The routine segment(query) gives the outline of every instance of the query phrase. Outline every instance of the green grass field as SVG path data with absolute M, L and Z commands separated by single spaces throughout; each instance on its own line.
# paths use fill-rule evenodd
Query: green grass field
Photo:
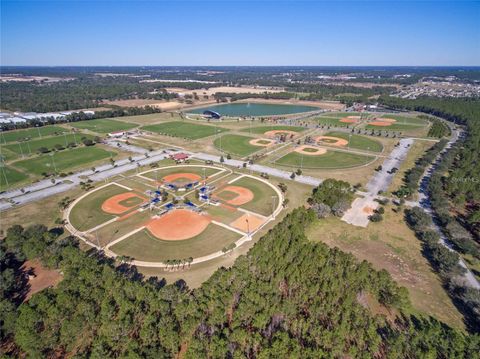
M 305 130 L 305 128 L 297 126 L 279 125 L 273 125 L 271 126 L 265 126 L 255 127 L 249 128 L 251 127 L 242 128 L 240 131 L 248 133 L 257 134 L 263 134 L 268 131 L 277 130 L 286 130 L 290 131 L 301 132 Z
M 190 257 L 196 258 L 213 253 L 238 240 L 241 236 L 237 233 L 213 224 L 209 224 L 207 228 L 199 235 L 189 239 L 178 241 L 165 241 L 158 239 L 145 230 L 139 232 L 114 245 L 109 249 L 120 255 L 126 255 L 137 260 L 150 261 L 164 261 L 170 259 L 184 259 Z
M 354 167 L 364 165 L 375 159 L 371 156 L 367 156 L 345 152 L 329 150 L 325 154 L 316 156 L 302 155 L 293 151 L 274 162 L 278 165 L 296 168 L 304 168 L 319 169 L 323 168 L 328 169 L 336 169 Z
M 21 160 L 13 163 L 14 166 L 22 169 L 29 173 L 40 175 L 44 172 L 53 173 L 56 167 L 57 172 L 63 172 L 72 170 L 75 168 L 86 165 L 93 162 L 115 156 L 116 152 L 108 151 L 94 146 L 63 150 L 59 152 L 54 152 L 37 157 L 25 160 Z
M 13 143 L 1 146 L 19 155 L 22 154 L 26 155 L 33 154 L 37 152 L 39 148 L 44 147 L 50 150 L 54 149 L 55 145 L 59 144 L 65 147 L 70 143 L 76 143 L 80 145 L 82 144 L 81 139 L 84 138 L 93 139 L 94 136 L 83 134 L 70 134 L 72 133 L 63 135 L 50 137 L 40 138 L 34 140 L 23 142 Z
M 363 113 L 357 112 L 326 112 L 324 116 L 330 118 L 338 118 L 340 119 L 349 116 L 361 116 L 362 114 Z M 365 116 L 369 114 L 363 114 Z M 319 117 L 323 117 L 323 115 Z
M 242 157 L 249 155 L 260 150 L 265 147 L 252 145 L 248 142 L 253 139 L 253 137 L 231 134 L 226 134 L 214 140 L 214 146 L 224 152 Z
M 240 179 L 232 183 L 233 186 L 239 186 L 244 187 L 249 189 L 253 192 L 254 196 L 253 200 L 243 205 L 239 206 L 240 207 L 262 215 L 267 216 L 272 213 L 272 207 L 278 205 L 279 198 L 275 191 L 268 185 L 258 180 L 247 177 L 243 177 Z M 273 195 L 275 199 L 272 198 Z
M 382 152 L 384 146 L 380 142 L 372 139 L 368 137 L 354 134 L 344 133 L 346 132 L 341 132 L 331 131 L 324 136 L 338 137 L 349 141 L 349 145 L 348 148 L 363 150 L 367 150 L 375 152 Z
M 8 166 L 4 166 L 0 167 L 0 191 L 3 191 L 10 187 L 27 179 L 28 177 L 27 175 L 12 168 Z
M 0 143 L 5 143 L 23 140 L 27 138 L 37 138 L 41 136 L 48 136 L 53 135 L 57 133 L 60 134 L 66 132 L 71 132 L 63 127 L 57 126 L 42 126 L 44 127 L 32 128 L 22 130 L 8 131 L 0 132 Z
M 94 119 L 96 120 L 91 120 L 75 122 L 70 124 L 73 127 L 80 129 L 86 129 L 97 133 L 104 134 L 112 132 L 129 130 L 138 126 L 137 124 L 122 121 L 118 121 L 110 119 Z
M 215 133 L 219 133 L 224 132 L 229 130 L 221 127 L 206 125 L 201 125 L 188 122 L 180 121 L 173 121 L 159 124 L 150 125 L 144 126 L 141 129 L 165 135 L 184 138 L 193 140 L 214 135 Z
M 345 127 L 355 125 L 353 124 L 352 124 L 341 122 L 340 121 L 341 118 L 327 117 L 319 117 L 314 120 L 321 126 L 323 125 L 337 127 Z
M 69 219 L 72 225 L 77 229 L 81 231 L 87 230 L 103 223 L 115 217 L 102 211 L 101 207 L 104 201 L 113 196 L 129 191 L 123 188 L 113 184 L 89 194 L 72 208 Z
M 428 121 L 415 117 L 408 116 L 404 116 L 393 114 L 386 114 L 381 116 L 383 118 L 395 119 L 397 124 L 404 124 L 420 126 L 424 126 L 428 124 Z

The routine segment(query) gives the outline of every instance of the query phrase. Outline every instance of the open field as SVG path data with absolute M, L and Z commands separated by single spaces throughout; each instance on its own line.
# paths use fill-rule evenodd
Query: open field
M 266 132 L 274 130 L 285 130 L 299 132 L 305 131 L 304 127 L 297 126 L 277 125 L 272 125 L 270 126 L 248 127 L 247 127 L 240 129 L 240 131 L 255 134 L 263 134 Z
M 395 213 L 391 210 L 391 206 L 387 206 L 383 221 L 378 223 L 372 223 L 366 228 L 352 226 L 335 217 L 320 220 L 307 230 L 307 236 L 313 241 L 321 241 L 332 247 L 337 247 L 344 251 L 350 252 L 360 260 L 368 260 L 377 269 L 386 269 L 399 284 L 406 287 L 410 294 L 415 310 L 431 315 L 449 324 L 460 328 L 464 327 L 462 317 L 443 288 L 440 280 L 431 268 L 427 260 L 422 255 L 420 242 L 406 224 L 403 218 L 403 213 Z
M 9 187 L 28 179 L 27 175 L 8 166 L 4 166 L 0 167 L 0 191 L 2 191 Z
M 332 131 L 325 134 L 325 136 L 338 137 L 349 141 L 349 144 L 345 147 L 356 149 L 368 151 L 378 152 L 382 152 L 383 146 L 379 141 L 372 139 L 368 137 L 355 134 L 351 134 L 343 132 L 336 131 Z
M 179 241 L 169 241 L 161 240 L 151 235 L 147 230 L 143 230 L 120 242 L 111 247 L 114 252 L 121 255 L 126 255 L 137 260 L 150 261 L 164 261 L 170 259 L 178 259 L 192 257 L 200 257 L 215 252 L 232 243 L 233 243 L 241 237 L 239 234 L 214 224 L 209 224 L 207 228 L 200 234 L 191 238 Z
M 162 121 L 166 121 L 179 120 L 181 117 L 174 113 L 169 113 L 163 112 L 165 113 L 156 113 L 144 115 L 128 116 L 124 116 L 120 117 L 112 118 L 113 119 L 120 122 L 124 122 L 131 123 L 139 125 L 146 125 Z
M 34 140 L 9 144 L 1 146 L 19 155 L 21 154 L 25 155 L 32 154 L 36 152 L 42 147 L 53 150 L 57 144 L 66 148 L 70 143 L 82 144 L 81 140 L 84 138 L 89 139 L 93 139 L 94 137 L 90 135 L 82 134 L 74 134 L 71 133 L 62 135 L 50 137 L 40 138 Z
M 173 121 L 154 125 L 143 126 L 142 129 L 148 131 L 171 136 L 185 138 L 193 140 L 205 137 L 214 135 L 214 134 L 223 132 L 228 130 L 221 127 L 205 125 L 196 124 L 188 122 L 178 121 Z
M 111 119 L 97 119 L 93 120 L 82 121 L 70 123 L 71 126 L 80 129 L 84 129 L 89 130 L 93 132 L 104 134 L 119 131 L 123 131 L 131 129 L 138 126 L 136 125 L 138 124 L 115 120 Z
M 113 196 L 128 192 L 128 190 L 112 183 L 111 185 L 91 193 L 84 198 L 76 205 L 75 205 L 70 213 L 70 222 L 75 228 L 82 231 L 87 230 L 107 221 L 115 217 L 112 215 L 102 211 L 102 204 L 108 199 Z
M 43 136 L 47 136 L 64 133 L 65 132 L 69 132 L 68 130 L 62 127 L 58 126 L 41 126 L 43 127 L 31 128 L 22 130 L 18 130 L 10 131 L 0 132 L 0 142 L 5 143 L 23 140 L 27 138 L 35 138 Z
M 313 156 L 303 155 L 296 152 L 291 152 L 275 161 L 275 164 L 295 168 L 309 168 L 316 169 L 323 168 L 327 169 L 346 168 L 365 165 L 374 160 L 375 157 L 340 151 L 328 150 L 325 154 Z
M 228 154 L 235 155 L 242 157 L 249 155 L 262 149 L 263 147 L 250 144 L 250 141 L 254 139 L 253 137 L 244 136 L 240 135 L 232 134 L 226 134 L 215 139 L 214 142 L 215 147 Z
M 111 151 L 107 151 L 96 146 L 91 146 L 89 147 L 83 147 L 56 152 L 25 160 L 18 161 L 14 163 L 14 166 L 22 169 L 29 173 L 40 175 L 45 172 L 50 173 L 55 171 L 60 172 L 69 171 L 96 161 L 116 156 L 118 153 Z

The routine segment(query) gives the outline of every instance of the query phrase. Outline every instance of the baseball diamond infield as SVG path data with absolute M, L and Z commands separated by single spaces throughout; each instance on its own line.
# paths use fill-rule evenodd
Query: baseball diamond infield
M 181 185 L 189 183 L 194 182 L 200 181 L 202 178 L 201 176 L 193 173 L 174 173 L 176 174 L 172 174 L 165 176 L 162 178 L 163 182 L 169 183 L 173 183 Z
M 255 146 L 259 146 L 266 147 L 273 145 L 275 142 L 275 141 L 270 139 L 266 139 L 260 138 L 262 139 L 253 139 L 249 141 L 250 144 Z
M 152 235 L 160 239 L 174 241 L 183 240 L 194 237 L 203 232 L 210 223 L 211 219 L 208 215 L 204 215 L 185 209 L 175 209 L 158 218 L 154 218 L 148 223 L 146 227 Z
M 287 130 L 269 130 L 271 131 L 266 131 L 264 134 L 265 136 L 273 138 L 277 136 L 287 135 L 290 136 L 297 136 L 298 134 L 298 132 Z
M 384 127 L 390 126 L 397 121 L 395 119 L 385 118 L 378 118 L 374 121 L 369 123 L 370 125 Z
M 344 147 L 348 145 L 348 141 L 344 139 L 338 137 L 326 136 L 319 136 L 315 138 L 315 141 L 320 144 L 323 143 L 333 146 Z
M 221 199 L 224 199 L 225 202 L 231 205 L 240 206 L 253 200 L 254 196 L 253 192 L 248 189 L 243 187 L 230 185 L 221 189 L 220 191 L 215 194 L 215 196 Z M 233 193 L 233 195 L 230 194 Z
M 326 149 L 312 146 L 304 145 L 303 145 L 294 149 L 294 151 L 299 153 L 302 154 L 312 156 L 322 155 L 326 153 L 327 151 Z
M 339 122 L 348 123 L 358 123 L 361 118 L 360 116 L 348 116 L 339 120 L 341 121 Z
M 144 202 L 147 199 L 133 192 L 126 192 L 111 197 L 103 202 L 101 208 L 104 212 L 117 215 L 125 212 L 139 204 Z

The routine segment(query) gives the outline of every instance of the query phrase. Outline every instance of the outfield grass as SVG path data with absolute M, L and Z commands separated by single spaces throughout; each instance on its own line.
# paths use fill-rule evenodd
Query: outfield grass
M 107 221 L 115 217 L 114 215 L 108 214 L 102 211 L 101 207 L 104 201 L 113 196 L 129 191 L 126 189 L 113 184 L 89 194 L 75 205 L 71 210 L 69 219 L 71 224 L 78 230 L 83 231 L 90 229 Z
M 361 116 L 362 114 L 362 113 L 358 112 L 326 112 L 325 115 L 325 117 L 333 118 L 337 118 L 339 119 L 350 116 Z M 365 116 L 367 114 L 363 114 Z M 321 117 L 323 116 L 322 114 Z
M 404 123 L 406 124 L 398 123 L 394 123 L 389 126 L 382 126 L 368 125 L 364 127 L 369 130 L 394 131 L 415 131 L 423 128 L 423 126 L 419 125 Z
M 214 135 L 215 133 L 219 133 L 224 132 L 229 130 L 221 127 L 205 125 L 196 124 L 188 122 L 180 121 L 172 121 L 159 124 L 149 125 L 141 127 L 141 129 L 165 135 L 184 138 L 193 140 Z
M 214 140 L 214 146 L 224 152 L 242 157 L 246 156 L 265 148 L 266 147 L 260 146 L 254 146 L 249 143 L 250 140 L 254 139 L 253 137 L 231 134 L 226 134 Z
M 93 139 L 94 136 L 83 134 L 70 134 L 72 133 L 63 135 L 50 137 L 40 138 L 34 140 L 23 142 L 13 143 L 2 146 L 10 151 L 15 153 L 19 155 L 23 153 L 24 155 L 33 154 L 37 152 L 39 148 L 44 147 L 50 150 L 54 149 L 55 145 L 59 144 L 65 147 L 70 143 L 82 144 L 81 140 L 82 138 Z
M 191 257 L 196 258 L 210 254 L 220 250 L 242 237 L 237 233 L 213 224 L 209 224 L 207 228 L 200 234 L 192 238 L 179 241 L 166 241 L 158 239 L 149 233 L 146 229 L 137 233 L 109 248 L 117 254 L 131 257 L 136 260 L 151 261 L 164 261 L 170 259 L 183 259 Z
M 21 130 L 8 131 L 0 132 L 0 143 L 5 143 L 23 140 L 27 138 L 37 138 L 41 136 L 49 136 L 58 133 L 70 132 L 68 130 L 62 127 L 58 126 L 44 126 L 42 127 L 25 129 Z
M 6 190 L 8 188 L 14 186 L 14 185 L 27 179 L 28 177 L 27 175 L 12 168 L 8 166 L 4 166 L 0 167 L 0 191 Z M 8 181 L 8 186 L 7 184 Z
M 322 168 L 327 169 L 334 169 L 355 167 L 367 164 L 375 158 L 375 157 L 339 151 L 328 150 L 325 154 L 316 156 L 310 155 L 302 155 L 296 152 L 291 152 L 281 158 L 275 162 L 278 165 L 296 168 L 305 168 L 318 169 Z
M 253 128 L 248 127 L 240 129 L 240 131 L 255 134 L 263 134 L 268 131 L 279 130 L 286 130 L 290 131 L 301 132 L 305 130 L 305 128 L 299 126 L 277 125 L 271 125 L 273 126 L 269 126 L 251 127 Z
M 420 126 L 425 126 L 429 123 L 426 120 L 415 117 L 408 116 L 404 116 L 393 114 L 387 114 L 380 116 L 383 118 L 387 118 L 394 119 L 398 122 L 395 123 L 402 124 L 406 124 Z
M 94 120 L 89 120 L 70 123 L 71 126 L 80 129 L 86 129 L 94 132 L 103 134 L 108 133 L 119 131 L 125 131 L 136 127 L 139 125 L 122 121 L 118 121 L 110 119 L 96 119 Z
M 337 132 L 333 131 L 328 133 L 324 136 L 338 137 L 349 141 L 348 148 L 373 151 L 374 152 L 382 152 L 384 146 L 378 141 L 372 139 L 368 137 L 355 134 L 351 134 L 343 132 Z
M 258 213 L 265 216 L 271 215 L 273 206 L 277 207 L 279 199 L 278 196 L 274 190 L 268 185 L 258 180 L 247 177 L 243 177 L 230 185 L 244 187 L 249 189 L 253 192 L 254 196 L 253 200 L 247 203 L 240 206 L 239 207 L 246 209 L 253 212 Z M 272 198 L 273 195 L 275 199 Z
M 44 172 L 50 173 L 54 172 L 54 167 L 59 172 L 69 171 L 80 166 L 99 160 L 111 157 L 116 156 L 116 153 L 111 151 L 107 151 L 101 148 L 93 146 L 83 147 L 73 149 L 69 149 L 58 152 L 54 152 L 30 159 L 18 161 L 13 163 L 14 166 L 25 170 L 26 172 L 40 175 Z

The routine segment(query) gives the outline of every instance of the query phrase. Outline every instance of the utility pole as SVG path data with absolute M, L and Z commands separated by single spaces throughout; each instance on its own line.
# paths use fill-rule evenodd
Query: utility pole
M 2 172 L 4 176 L 7 188 L 9 185 L 8 181 L 5 171 L 4 157 L 0 155 L 0 167 L 2 168 Z
M 55 173 L 57 173 L 56 164 L 55 166 L 54 157 L 54 152 L 52 152 L 51 157 L 54 168 Z
M 40 138 L 42 137 L 39 129 L 39 125 L 37 123 L 36 127 Z
M 22 148 L 20 140 L 19 142 L 18 142 L 21 154 L 22 158 L 24 157 L 23 151 Z

